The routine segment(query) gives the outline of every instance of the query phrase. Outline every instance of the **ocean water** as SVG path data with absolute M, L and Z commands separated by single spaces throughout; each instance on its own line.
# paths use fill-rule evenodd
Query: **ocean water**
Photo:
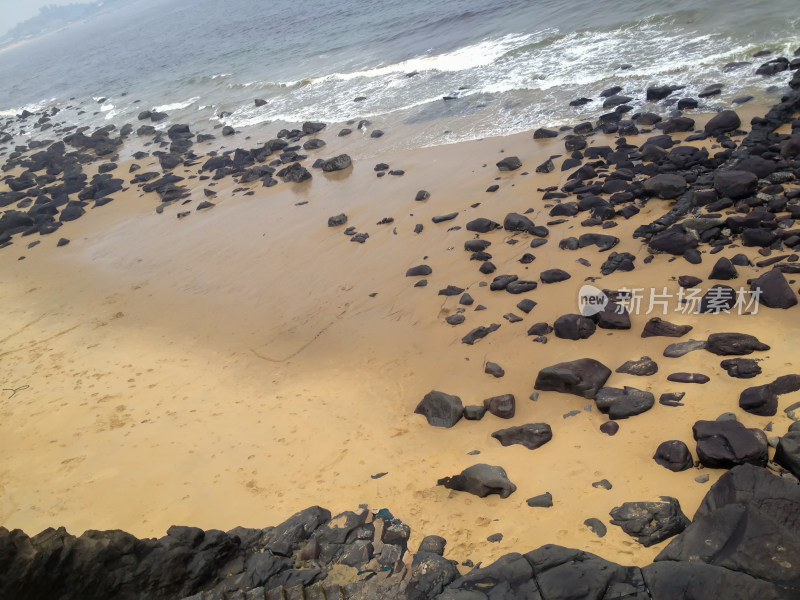
M 790 57 L 800 45 L 800 6 L 796 0 L 710 0 L 700 3 L 690 0 L 407 0 L 400 2 L 353 0 L 326 2 L 319 0 L 133 0 L 125 5 L 0 53 L 0 116 L 51 106 L 72 107 L 71 121 L 92 126 L 135 123 L 139 111 L 156 108 L 171 116 L 158 127 L 185 121 L 201 132 L 226 124 L 258 134 L 312 119 L 337 124 L 365 119 L 392 135 L 395 145 L 428 145 L 509 133 L 599 116 L 604 111 L 599 100 L 579 108 L 568 107 L 569 101 L 582 96 L 597 99 L 600 91 L 618 83 L 627 94 L 640 97 L 648 85 L 666 84 L 687 86 L 674 97 L 694 96 L 708 84 L 723 83 L 723 95 L 706 100 L 701 108 L 713 110 L 744 94 L 770 100 L 779 97 L 789 73 L 765 79 L 754 72 L 767 58 L 751 57 L 763 50 Z M 736 60 L 753 64 L 726 73 L 721 67 Z M 646 107 L 665 113 L 666 106 Z M 256 97 L 268 102 L 256 108 Z

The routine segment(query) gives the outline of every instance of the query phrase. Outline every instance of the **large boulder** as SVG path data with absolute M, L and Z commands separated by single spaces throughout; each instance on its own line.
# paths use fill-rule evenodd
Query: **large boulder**
M 697 442 L 696 452 L 701 463 L 705 466 L 711 468 L 729 468 L 746 463 L 758 466 L 765 466 L 768 458 L 768 446 L 766 437 L 760 429 L 748 429 L 741 422 L 731 420 L 715 421 L 709 421 L 701 420 L 696 422 L 693 427 L 694 438 Z
M 440 479 L 436 484 L 452 490 L 468 492 L 482 498 L 492 494 L 496 494 L 505 499 L 517 490 L 516 486 L 509 480 L 505 471 L 502 467 L 480 463 L 464 469 L 460 474 Z
M 714 186 L 716 190 L 721 196 L 736 200 L 748 197 L 754 195 L 757 189 L 758 177 L 749 171 L 733 170 L 716 170 L 714 177 Z
M 704 129 L 707 134 L 712 135 L 717 135 L 738 129 L 741 125 L 741 121 L 737 113 L 731 110 L 723 110 L 709 120 L 706 124 Z
M 790 431 L 780 438 L 775 452 L 774 461 L 779 465 L 785 468 L 789 471 L 796 477 L 800 478 L 800 430 Z
M 686 180 L 681 175 L 673 174 L 658 174 L 644 181 L 644 189 L 649 195 L 658 197 L 664 199 L 675 199 L 686 191 L 687 185 Z
M 586 398 L 593 399 L 600 388 L 604 386 L 611 374 L 611 370 L 597 360 L 589 358 L 584 358 L 560 363 L 547 367 L 539 371 L 534 386 L 536 390 L 545 391 L 554 391 L 576 395 Z
M 507 214 L 504 220 L 503 226 L 505 230 L 512 231 L 516 231 L 531 232 L 535 226 L 533 222 L 526 216 L 513 212 Z
M 758 292 L 758 303 L 771 308 L 779 308 L 786 309 L 798 304 L 797 296 L 789 285 L 783 273 L 779 269 L 774 268 L 751 281 L 751 292 Z
M 415 409 L 415 414 L 421 414 L 425 416 L 429 424 L 435 426 L 449 428 L 455 425 L 463 417 L 463 406 L 460 397 L 433 390 L 424 396 Z

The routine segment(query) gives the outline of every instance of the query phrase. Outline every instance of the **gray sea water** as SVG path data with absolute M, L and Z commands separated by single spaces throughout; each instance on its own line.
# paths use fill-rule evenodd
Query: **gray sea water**
M 800 44 L 800 5 L 797 0 L 530 0 L 340 0 L 334 3 L 320 0 L 135 0 L 93 18 L 0 53 L 0 116 L 52 105 L 76 107 L 74 120 L 92 126 L 134 122 L 140 110 L 157 108 L 170 114 L 169 123 L 188 122 L 201 131 L 222 124 L 252 130 L 312 120 L 339 123 L 366 118 L 384 130 L 398 132 L 406 145 L 426 145 L 510 133 L 605 113 L 599 100 L 580 108 L 569 108 L 569 100 L 583 96 L 593 98 L 610 85 L 621 84 L 625 92 L 640 95 L 649 84 L 686 85 L 680 96 L 694 96 L 708 84 L 723 83 L 723 95 L 705 101 L 703 109 L 726 105 L 734 96 L 779 94 L 788 72 L 766 81 L 754 71 L 766 58 L 751 57 L 762 49 L 790 57 Z M 727 73 L 721 67 L 736 60 L 753 64 Z M 256 108 L 256 97 L 268 102 Z

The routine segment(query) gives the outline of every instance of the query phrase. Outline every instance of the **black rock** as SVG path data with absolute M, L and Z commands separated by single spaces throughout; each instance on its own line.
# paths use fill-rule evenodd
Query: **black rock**
M 756 192 L 758 179 L 756 175 L 748 171 L 736 170 L 717 170 L 714 175 L 714 187 L 720 196 L 729 198 L 735 200 L 752 196 Z
M 445 296 L 455 296 L 463 293 L 464 289 L 457 286 L 452 285 L 448 285 L 446 288 L 439 290 L 438 295 Z
M 706 349 L 711 353 L 722 356 L 735 356 L 748 355 L 755 351 L 765 351 L 770 349 L 770 346 L 762 343 L 754 336 L 748 334 L 734 333 L 716 333 L 710 335 L 707 341 Z
M 775 268 L 752 280 L 750 288 L 752 292 L 758 292 L 758 302 L 770 308 L 779 308 L 786 309 L 798 304 L 797 296 L 789 285 L 783 273 L 779 269 Z
M 653 545 L 678 534 L 685 530 L 690 523 L 689 519 L 683 514 L 677 499 L 666 496 L 661 496 L 662 502 L 626 502 L 610 511 L 612 524 L 620 526 L 624 532 L 637 539 L 639 543 L 646 547 Z
M 489 361 L 487 361 L 484 368 L 484 372 L 493 376 L 496 378 L 500 378 L 505 375 L 505 371 L 501 366 L 496 363 Z
M 647 356 L 643 356 L 638 361 L 631 360 L 627 361 L 614 372 L 640 376 L 648 376 L 653 375 L 658 371 L 658 367 L 657 363 Z
M 550 269 L 545 271 L 540 274 L 540 278 L 543 283 L 554 283 L 564 281 L 572 277 L 566 272 L 560 269 Z
M 608 414 L 610 419 L 615 420 L 623 419 L 643 413 L 652 408 L 655 402 L 654 395 L 650 392 L 640 390 L 626 385 L 623 389 L 607 387 L 602 388 L 595 394 L 595 401 L 598 409 L 603 413 Z
M 483 403 L 489 413 L 500 418 L 509 419 L 514 417 L 515 413 L 515 397 L 511 394 L 505 394 L 485 399 Z
M 406 277 L 415 276 L 426 276 L 432 274 L 432 269 L 427 265 L 423 264 L 410 268 L 406 271 Z
M 591 531 L 601 538 L 605 536 L 607 532 L 607 528 L 603 522 L 596 518 L 589 518 L 584 521 L 584 525 L 585 525 L 591 529 Z
M 466 230 L 481 233 L 486 233 L 497 229 L 501 229 L 503 225 L 486 218 L 478 218 L 466 223 Z
M 533 450 L 549 442 L 552 438 L 552 432 L 550 426 L 545 423 L 534 423 L 509 428 L 497 431 L 492 433 L 492 437 L 498 440 L 504 446 L 519 444 L 524 446 L 529 449 Z
M 487 327 L 481 326 L 474 329 L 461 339 L 464 344 L 473 345 L 477 341 L 485 337 L 489 334 L 499 329 L 500 325 L 498 324 L 493 324 Z
M 548 492 L 545 493 L 528 499 L 527 498 L 526 502 L 529 507 L 535 507 L 548 508 L 553 506 L 552 495 Z
M 482 419 L 487 411 L 486 407 L 477 405 L 469 405 L 464 407 L 464 418 L 468 420 L 478 420 Z
M 737 421 L 701 421 L 696 422 L 693 427 L 694 438 L 697 442 L 697 454 L 700 461 L 704 466 L 711 468 L 729 468 L 746 463 L 758 466 L 766 466 L 768 455 L 768 447 L 765 435 L 759 429 L 749 429 Z
M 735 267 L 728 258 L 723 257 L 716 262 L 709 276 L 709 279 L 718 280 L 730 280 L 738 277 L 738 273 Z
M 322 170 L 325 172 L 332 172 L 346 169 L 352 165 L 352 159 L 346 154 L 341 154 L 325 161 L 322 165 Z
M 675 199 L 685 192 L 687 185 L 686 180 L 681 175 L 673 174 L 659 174 L 647 179 L 644 183 L 644 189 L 649 195 L 656 196 L 663 199 Z
M 691 325 L 679 325 L 668 322 L 659 317 L 655 317 L 648 320 L 641 335 L 642 338 L 658 336 L 673 337 L 681 337 L 693 329 Z
M 559 317 L 555 320 L 554 325 L 555 334 L 558 338 L 574 340 L 586 339 L 595 333 L 596 327 L 595 323 L 590 319 L 579 314 L 567 314 Z
M 776 448 L 774 462 L 788 470 L 796 477 L 800 478 L 800 431 L 790 431 L 781 437 Z
M 534 388 L 541 391 L 553 391 L 572 394 L 587 398 L 593 399 L 599 389 L 603 387 L 611 374 L 611 370 L 597 360 L 589 358 L 584 358 L 560 363 L 541 369 L 537 376 Z
M 516 491 L 516 487 L 508 478 L 506 473 L 502 467 L 483 464 L 476 464 L 464 470 L 457 475 L 440 479 L 437 484 L 456 491 L 464 491 L 483 498 L 491 494 L 497 494 L 502 498 L 506 498 Z
M 516 213 L 508 213 L 504 219 L 503 228 L 508 231 L 517 231 L 530 232 L 535 226 L 533 222 L 526 216 Z
M 677 472 L 687 470 L 693 466 L 693 458 L 689 449 L 683 441 L 677 440 L 671 440 L 660 443 L 653 457 L 656 463 L 672 471 Z
M 741 121 L 737 113 L 731 110 L 723 110 L 708 121 L 704 127 L 705 132 L 711 135 L 717 135 L 730 132 L 738 129 L 741 125 Z
M 504 158 L 496 164 L 496 165 L 500 171 L 512 171 L 517 169 L 521 167 L 522 163 L 518 157 L 513 156 L 509 156 Z
M 720 366 L 727 371 L 728 375 L 732 377 L 744 379 L 749 379 L 761 374 L 762 370 L 757 361 L 752 359 L 736 358 L 734 359 L 726 359 L 720 362 Z
M 453 426 L 460 420 L 463 415 L 463 406 L 459 397 L 434 390 L 425 395 L 415 409 L 415 414 L 421 414 L 425 416 L 429 424 L 435 426 L 448 428 Z
M 739 399 L 739 407 L 748 413 L 760 416 L 773 416 L 777 413 L 778 403 L 778 395 L 769 384 L 746 388 L 741 393 Z

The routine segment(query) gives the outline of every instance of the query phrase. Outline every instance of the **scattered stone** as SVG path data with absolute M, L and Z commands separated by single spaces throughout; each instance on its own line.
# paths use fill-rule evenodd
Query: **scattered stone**
M 489 334 L 499 329 L 500 325 L 498 324 L 492 324 L 489 326 L 480 326 L 475 328 L 462 338 L 462 343 L 473 345 L 477 341 L 485 337 Z
M 553 506 L 553 502 L 551 493 L 547 492 L 546 493 L 527 499 L 526 502 L 529 507 L 533 507 L 548 508 Z
M 641 335 L 642 338 L 657 336 L 674 337 L 681 337 L 693 329 L 691 325 L 677 325 L 666 321 L 658 317 L 653 317 L 646 324 Z
M 765 351 L 770 349 L 770 346 L 762 343 L 754 336 L 748 334 L 734 333 L 716 333 L 710 335 L 706 344 L 706 350 L 714 354 L 722 356 L 739 355 L 748 355 L 755 351 Z
M 762 370 L 757 361 L 753 359 L 738 358 L 721 360 L 720 366 L 725 369 L 730 377 L 745 379 L 749 379 L 761 374 Z
M 606 387 L 600 389 L 595 396 L 595 400 L 598 410 L 608 415 L 610 419 L 615 420 L 623 419 L 643 413 L 652 408 L 655 402 L 654 395 L 650 392 L 637 389 L 626 385 L 623 389 Z
M 584 525 L 590 528 L 592 532 L 600 538 L 604 537 L 607 532 L 607 527 L 599 519 L 595 518 L 589 518 L 584 521 Z
M 586 339 L 595 333 L 596 329 L 596 325 L 590 318 L 577 314 L 567 314 L 557 318 L 554 323 L 554 329 L 556 337 L 563 339 L 577 340 Z
M 614 421 L 608 421 L 602 424 L 601 424 L 599 428 L 601 432 L 610 436 L 614 436 L 619 430 L 619 425 Z
M 708 376 L 698 373 L 677 372 L 670 374 L 667 378 L 668 381 L 683 383 L 702 384 L 706 383 L 711 380 Z
M 503 368 L 499 365 L 493 362 L 486 362 L 484 372 L 493 376 L 496 378 L 500 378 L 504 376 L 505 372 Z
M 606 479 L 602 479 L 600 480 L 592 483 L 592 487 L 597 488 L 602 488 L 607 490 L 611 490 L 613 487 L 611 483 Z
M 329 217 L 328 222 L 328 227 L 334 227 L 343 225 L 347 223 L 348 218 L 346 214 L 340 213 L 341 214 Z
M 513 156 L 509 156 L 504 158 L 496 164 L 500 171 L 512 171 L 517 169 L 521 167 L 522 163 L 518 157 Z

